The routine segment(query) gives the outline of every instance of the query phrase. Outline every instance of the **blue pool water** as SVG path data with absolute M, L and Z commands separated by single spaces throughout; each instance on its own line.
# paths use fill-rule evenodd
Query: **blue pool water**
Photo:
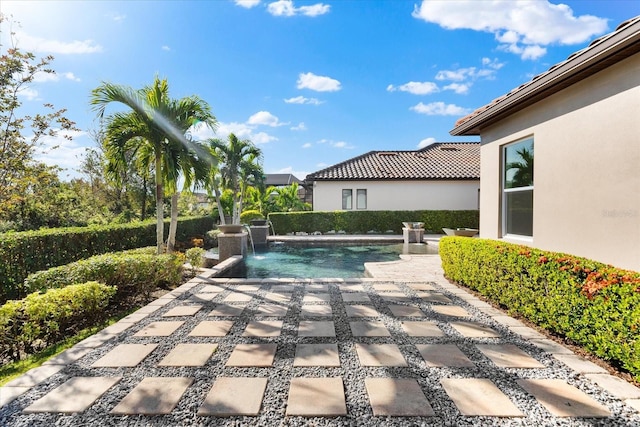
M 356 278 L 364 276 L 364 262 L 384 262 L 398 260 L 401 253 L 437 253 L 437 247 L 425 244 L 404 246 L 400 244 L 374 245 L 298 245 L 278 243 L 270 243 L 268 248 L 259 250 L 247 256 L 244 267 L 244 271 L 236 272 L 235 277 L 259 278 L 278 277 L 319 278 L 327 277 L 338 278 Z

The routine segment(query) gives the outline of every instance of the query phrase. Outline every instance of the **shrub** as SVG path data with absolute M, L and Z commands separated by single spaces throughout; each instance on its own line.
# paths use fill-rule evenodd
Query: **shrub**
M 432 211 L 343 211 L 323 212 L 317 211 L 305 212 L 269 213 L 269 219 L 273 224 L 276 233 L 281 234 L 300 231 L 311 233 L 317 231 L 324 233 L 331 230 L 343 230 L 351 234 L 363 234 L 372 230 L 382 233 L 391 230 L 398 235 L 402 233 L 403 222 L 423 222 L 425 230 L 429 232 L 442 233 L 442 228 L 479 228 L 479 214 L 478 210 Z
M 519 314 L 554 333 L 564 336 L 600 357 L 629 372 L 640 380 L 640 273 L 618 269 L 589 259 L 491 240 L 456 237 L 447 237 L 440 240 L 439 250 L 445 275 L 450 279 L 477 291 L 514 313 Z
M 152 249 L 145 248 L 136 250 L 100 255 L 65 265 L 34 273 L 28 276 L 23 285 L 25 292 L 42 291 L 52 288 L 61 288 L 72 284 L 95 280 L 117 288 L 116 301 L 121 303 L 131 298 L 141 295 L 147 297 L 156 287 L 173 287 L 179 284 L 181 280 L 181 271 L 184 258 L 179 254 L 169 254 L 159 255 L 147 254 Z
M 260 211 L 256 210 L 247 210 L 243 212 L 242 212 L 240 216 L 240 222 L 244 224 L 248 224 L 251 220 L 258 219 L 264 219 L 264 217 Z
M 21 300 L 8 302 L 0 307 L 0 360 L 18 360 L 25 354 L 35 352 L 83 329 L 105 319 L 105 309 L 116 292 L 115 287 L 104 285 L 93 281 L 81 284 L 71 285 L 61 289 L 50 289 L 43 293 L 35 292 Z
M 33 272 L 65 264 L 96 255 L 146 246 L 155 245 L 156 239 L 154 220 L 136 223 L 124 224 L 113 224 L 105 226 L 77 227 L 50 229 L 15 233 L 15 232 L 0 234 L 0 301 L 23 297 L 26 291 L 20 287 L 26 277 Z M 190 237 L 203 235 L 205 231 L 212 228 L 213 222 L 212 217 L 197 217 L 195 218 L 180 218 L 176 237 L 177 241 L 189 241 Z M 166 221 L 164 227 L 169 227 Z
M 197 273 L 198 269 L 202 267 L 203 263 L 203 257 L 205 250 L 199 247 L 194 247 L 189 249 L 185 252 L 185 256 L 187 261 L 191 266 L 192 272 L 194 275 Z

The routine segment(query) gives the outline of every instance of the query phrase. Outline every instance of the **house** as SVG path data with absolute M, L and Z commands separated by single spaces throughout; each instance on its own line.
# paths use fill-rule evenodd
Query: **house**
M 299 185 L 298 190 L 298 196 L 300 200 L 306 203 L 311 203 L 311 192 L 307 190 L 305 183 L 293 175 L 281 173 L 282 174 L 265 174 L 265 179 L 264 181 L 265 187 L 273 186 L 276 187 L 283 187 L 291 185 L 296 182 Z
M 531 80 L 458 121 L 450 134 L 477 136 L 481 139 L 480 237 L 521 243 L 542 249 L 564 252 L 593 259 L 620 267 L 640 271 L 640 16 L 621 24 L 615 31 L 598 39 Z
M 479 143 L 435 143 L 420 150 L 414 151 L 372 151 L 308 175 L 305 180 L 308 186 L 313 192 L 313 209 L 317 211 L 350 210 L 478 210 L 479 174 L 480 170 Z

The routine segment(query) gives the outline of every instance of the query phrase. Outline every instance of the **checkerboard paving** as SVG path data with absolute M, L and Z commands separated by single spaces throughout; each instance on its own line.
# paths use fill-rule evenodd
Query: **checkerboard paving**
M 527 417 L 527 407 L 504 394 L 504 384 L 497 384 L 481 375 L 488 370 L 510 370 L 505 379 L 539 411 L 547 411 L 557 418 L 611 417 L 609 408 L 563 378 L 547 378 L 545 371 L 549 363 L 562 363 L 562 358 L 588 372 L 602 373 L 572 359 L 578 357 L 540 339 L 539 346 L 518 346 L 510 341 L 518 332 L 496 322 L 458 296 L 432 283 L 373 282 L 349 283 L 289 283 L 284 282 L 203 281 L 150 311 L 142 319 L 119 332 L 120 342 L 106 352 L 96 347 L 78 347 L 84 350 L 65 364 L 81 367 L 84 375 L 68 377 L 22 410 L 23 414 L 48 412 L 57 414 L 88 411 L 97 400 L 118 388 L 126 369 L 149 369 L 150 375 L 129 387 L 123 397 L 103 416 L 172 414 L 196 380 L 200 369 L 219 369 L 198 401 L 197 417 L 258 417 L 265 409 L 265 396 L 272 391 L 274 376 L 288 376 L 288 387 L 278 409 L 287 417 L 350 417 L 349 403 L 358 389 L 369 401 L 368 413 L 375 417 L 438 417 L 441 405 L 433 405 L 434 395 L 445 399 L 447 405 L 466 417 Z M 7 404 L 59 372 L 66 366 L 53 365 L 33 382 L 15 380 L 0 389 L 0 404 Z M 423 370 L 440 376 L 438 381 L 428 386 L 419 375 Z M 367 377 L 354 384 L 344 383 L 356 369 Z M 358 366 L 342 364 L 345 353 L 354 356 Z M 177 345 L 165 344 L 166 337 L 180 341 Z M 553 359 L 540 347 L 555 351 Z M 321 369 L 308 377 L 308 369 Z M 634 404 L 640 395 L 628 396 Z M 599 377 L 593 380 L 605 382 L 610 379 Z

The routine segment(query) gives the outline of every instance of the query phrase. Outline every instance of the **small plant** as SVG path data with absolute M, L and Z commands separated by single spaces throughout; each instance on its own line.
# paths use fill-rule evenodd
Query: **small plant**
M 252 220 L 260 219 L 264 219 L 264 216 L 257 210 L 246 210 L 240 215 L 240 219 L 241 223 L 245 224 L 250 222 Z
M 188 249 L 185 253 L 186 260 L 191 264 L 192 273 L 195 277 L 196 272 L 203 266 L 203 257 L 205 250 L 199 247 L 195 247 Z

